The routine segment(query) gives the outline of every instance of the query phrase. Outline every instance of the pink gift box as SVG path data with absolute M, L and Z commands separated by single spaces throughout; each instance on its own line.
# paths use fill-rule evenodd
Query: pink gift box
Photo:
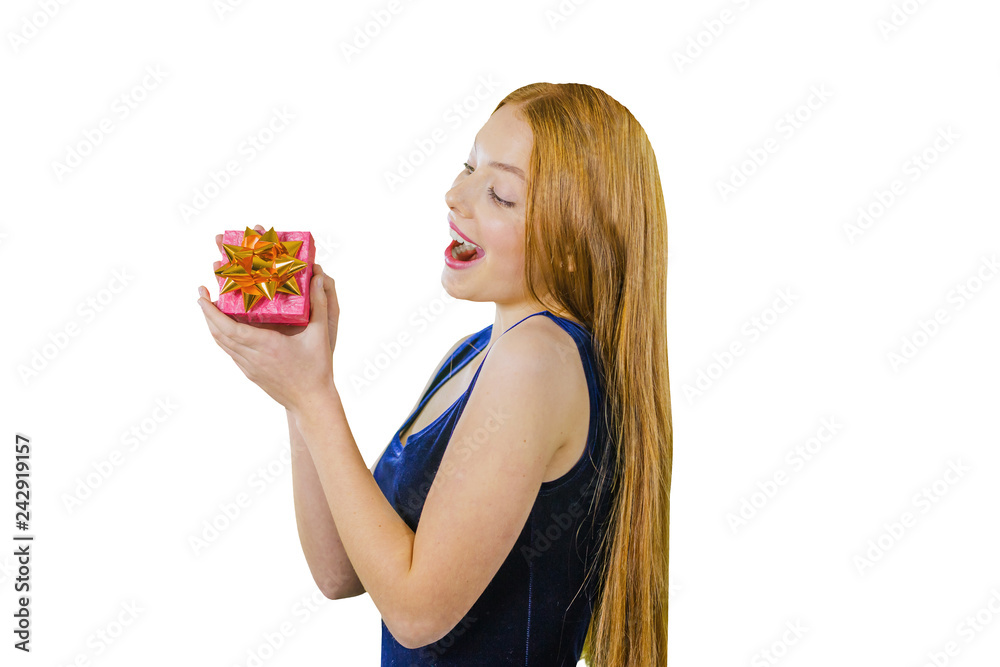
M 262 295 L 248 312 L 244 311 L 243 292 L 237 289 L 221 295 L 215 303 L 218 308 L 235 320 L 252 324 L 269 323 L 303 326 L 309 324 L 310 308 L 310 290 L 315 254 L 315 246 L 311 232 L 277 232 L 279 241 L 303 241 L 295 257 L 306 264 L 306 268 L 293 275 L 290 279 L 296 281 L 301 292 L 301 296 L 278 292 L 272 300 Z M 245 232 L 226 230 L 223 235 L 223 244 L 240 246 Z M 225 283 L 225 277 L 217 276 L 220 290 Z M 223 254 L 222 262 L 228 263 L 228 257 Z

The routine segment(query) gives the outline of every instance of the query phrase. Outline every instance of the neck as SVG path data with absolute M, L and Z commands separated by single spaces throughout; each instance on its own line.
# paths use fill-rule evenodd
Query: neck
M 515 304 L 506 304 L 496 303 L 496 313 L 489 343 L 490 346 L 508 329 L 530 315 L 546 310 L 556 316 L 579 323 L 577 320 L 561 309 L 554 306 L 549 308 L 537 301 L 528 301 Z

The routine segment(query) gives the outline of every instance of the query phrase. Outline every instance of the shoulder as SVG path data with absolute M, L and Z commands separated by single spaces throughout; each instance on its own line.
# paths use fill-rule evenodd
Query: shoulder
M 467 342 L 474 337 L 482 334 L 483 330 L 464 336 L 455 342 L 443 355 L 438 362 L 428 381 L 428 385 L 424 391 L 430 388 L 429 386 L 435 376 L 440 372 L 446 361 L 454 355 L 457 350 Z
M 531 398 L 537 408 L 545 411 L 557 426 L 562 426 L 557 417 L 568 416 L 569 401 L 577 384 L 586 383 L 576 342 L 570 334 L 550 318 L 543 315 L 527 319 L 498 338 L 484 361 L 479 382 L 485 383 L 490 391 L 513 388 Z
M 449 349 L 441 359 L 439 363 L 439 367 L 461 347 L 468 341 L 482 332 L 480 331 L 464 336 L 455 342 Z
M 540 364 L 547 371 L 554 371 L 567 365 L 567 361 L 579 356 L 576 340 L 572 335 L 556 322 L 543 315 L 528 318 L 496 340 L 494 347 L 505 350 L 504 356 Z

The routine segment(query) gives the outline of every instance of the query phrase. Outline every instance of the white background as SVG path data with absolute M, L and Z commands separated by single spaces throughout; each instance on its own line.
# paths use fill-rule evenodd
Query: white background
M 997 428 L 1000 280 L 987 262 L 1000 254 L 996 206 L 1000 55 L 995 33 L 1000 5 L 989 2 L 653 2 L 407 2 L 351 57 L 343 51 L 388 3 L 244 2 L 220 11 L 221 2 L 48 2 L 9 0 L 0 14 L 0 242 L 4 271 L 2 438 L 0 588 L 4 664 L 66 665 L 81 657 L 96 665 L 244 665 L 286 621 L 295 630 L 264 665 L 378 665 L 380 618 L 368 595 L 330 603 L 317 593 L 296 538 L 284 411 L 246 378 L 211 338 L 197 304 L 197 286 L 214 284 L 215 233 L 247 226 L 311 231 L 321 245 L 318 260 L 336 280 L 342 312 L 334 370 L 361 453 L 372 464 L 405 418 L 434 366 L 454 341 L 493 322 L 493 304 L 454 301 L 441 293 L 442 251 L 449 241 L 444 196 L 490 112 L 508 91 L 535 81 L 589 83 L 610 93 L 637 117 L 656 151 L 669 218 L 669 347 L 675 438 L 671 531 L 670 659 L 672 665 L 766 665 L 765 649 L 783 665 L 924 665 L 931 658 L 966 667 L 993 664 L 1000 653 L 1000 556 Z M 16 432 L 32 437 L 32 653 L 13 650 L 13 443 Z M 295 116 L 251 161 L 239 147 L 267 126 L 276 108 Z M 230 159 L 242 168 L 195 216 L 181 215 Z M 201 551 L 190 545 L 243 492 L 252 501 Z M 109 646 L 96 639 L 133 603 L 142 611 Z M 421 163 L 395 188 L 384 177 L 413 156 Z M 798 467 L 787 455 L 816 435 L 810 460 Z M 413 154 L 439 127 L 446 137 L 428 156 Z M 123 459 L 106 479 L 94 474 L 117 449 Z M 68 173 L 53 166 L 76 151 L 87 154 Z M 100 483 L 74 506 L 66 503 L 89 478 Z M 153 421 L 158 400 L 175 405 L 167 419 Z M 392 358 L 383 352 L 402 333 L 411 338 Z M 133 450 L 122 439 L 134 427 L 144 436 Z M 104 118 L 113 130 L 87 147 Z M 870 224 L 857 226 L 859 208 L 874 211 Z M 377 362 L 368 385 L 351 381 Z M 783 290 L 792 304 L 771 310 Z M 135 106 L 123 119 L 122 94 Z M 950 462 L 968 470 L 947 476 Z

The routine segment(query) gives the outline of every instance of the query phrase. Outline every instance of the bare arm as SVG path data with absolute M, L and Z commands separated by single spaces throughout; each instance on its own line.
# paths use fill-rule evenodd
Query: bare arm
M 295 517 L 301 546 L 313 578 L 321 592 L 329 599 L 353 597 L 365 592 L 344 549 L 323 492 L 312 456 L 305 444 L 292 416 L 287 414 L 291 449 Z
M 484 359 L 476 390 L 471 393 L 450 439 L 459 446 L 447 447 L 425 501 L 418 530 L 412 530 L 379 489 L 358 450 L 335 382 L 328 382 L 291 408 L 297 425 L 316 462 L 316 468 L 347 555 L 393 636 L 403 647 L 416 648 L 441 639 L 465 616 L 513 549 L 536 500 L 546 468 L 565 433 L 570 415 L 563 392 L 552 390 L 569 383 L 571 367 L 552 355 L 547 344 L 570 335 L 549 320 L 537 320 L 537 325 L 496 340 L 492 355 Z M 489 446 L 469 445 L 478 428 L 489 431 Z
M 322 593 L 329 599 L 338 599 L 358 596 L 366 591 L 345 551 L 320 481 L 314 461 L 291 414 L 286 411 L 291 449 L 294 503 L 297 528 L 302 549 L 314 580 Z M 420 399 L 429 390 L 431 382 L 440 370 L 444 362 L 468 337 L 454 344 L 441 360 L 427 382 L 411 412 L 416 409 Z M 381 454 L 369 469 L 373 474 Z
M 294 508 L 299 539 L 310 571 L 320 591 L 330 599 L 353 597 L 365 592 L 343 547 L 322 488 L 313 459 L 291 415 L 286 411 L 288 422 L 292 467 Z M 223 236 L 219 234 L 215 238 L 220 254 L 226 256 L 222 241 Z M 279 330 L 288 329 L 283 325 L 262 324 L 257 326 Z M 335 322 L 331 327 L 331 335 L 335 340 L 336 328 Z M 259 233 L 264 233 L 263 227 L 257 224 L 254 229 Z M 216 269 L 223 263 L 217 260 L 212 266 Z

